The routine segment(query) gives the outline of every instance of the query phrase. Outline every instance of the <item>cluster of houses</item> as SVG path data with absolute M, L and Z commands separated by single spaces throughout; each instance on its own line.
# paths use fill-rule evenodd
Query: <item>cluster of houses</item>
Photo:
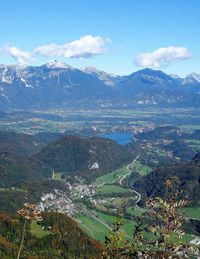
M 49 193 L 42 195 L 41 200 L 37 207 L 40 211 L 57 211 L 71 216 L 79 212 L 78 206 L 72 201 L 76 198 L 80 198 L 87 197 L 90 199 L 95 193 L 94 187 L 91 185 L 87 185 L 79 183 L 73 183 L 72 186 L 69 182 L 68 184 L 68 188 L 70 192 L 66 192 L 61 190 L 55 189 L 50 193 Z
M 41 213 L 38 207 L 34 204 L 25 203 L 24 206 L 24 207 L 17 211 L 17 214 L 24 218 L 24 219 L 29 220 L 33 220 L 42 221 L 42 218 Z
M 66 192 L 56 189 L 55 189 L 50 193 L 45 194 L 41 197 L 41 201 L 37 206 L 40 211 L 56 211 L 70 215 L 72 215 L 77 212 L 77 208 L 75 204 L 74 204 L 72 200 Z

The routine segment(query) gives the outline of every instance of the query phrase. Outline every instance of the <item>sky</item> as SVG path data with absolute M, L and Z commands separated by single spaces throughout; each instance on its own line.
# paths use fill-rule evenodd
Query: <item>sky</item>
M 78 68 L 89 66 L 115 74 L 129 74 L 140 69 L 147 67 L 162 70 L 169 74 L 176 74 L 184 76 L 192 72 L 200 73 L 200 35 L 199 30 L 200 4 L 200 0 L 82 0 L 1 0 L 0 5 L 0 64 L 39 65 L 49 62 L 51 60 L 57 60 Z

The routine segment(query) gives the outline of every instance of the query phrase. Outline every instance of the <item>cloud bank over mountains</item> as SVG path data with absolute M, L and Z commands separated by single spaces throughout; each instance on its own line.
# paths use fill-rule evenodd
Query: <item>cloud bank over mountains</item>
M 6 50 L 9 55 L 20 65 L 24 65 L 28 64 L 31 59 L 31 53 L 24 51 L 21 50 L 16 47 L 13 46 L 6 49 Z
M 20 49 L 15 46 L 7 47 L 4 51 L 9 55 L 20 65 L 25 65 L 29 63 L 33 57 L 39 56 L 59 58 L 88 58 L 93 57 L 99 55 L 105 54 L 107 50 L 106 45 L 112 41 L 108 38 L 103 38 L 99 36 L 86 35 L 77 40 L 61 45 L 54 44 L 50 44 L 41 46 L 39 46 L 36 48 L 31 52 L 24 51 Z
M 35 49 L 30 52 L 25 51 L 20 49 L 15 46 L 7 47 L 4 51 L 10 56 L 20 65 L 26 65 L 39 57 L 44 57 L 53 59 L 66 58 L 78 58 L 76 59 L 85 58 L 89 58 L 105 54 L 107 51 L 107 45 L 112 41 L 108 38 L 104 38 L 100 36 L 86 35 L 78 39 L 64 44 L 48 44 L 36 47 Z M 143 67 L 156 68 L 156 69 L 169 66 L 173 62 L 183 60 L 190 59 L 192 56 L 191 52 L 185 47 L 177 46 L 170 46 L 168 47 L 163 47 L 155 50 L 151 52 L 141 53 L 136 56 L 134 62 L 136 66 Z
M 86 58 L 98 55 L 104 54 L 106 51 L 106 46 L 105 48 L 106 43 L 110 42 L 110 40 L 108 39 L 103 39 L 102 37 L 98 36 L 87 35 L 79 39 L 66 44 L 60 45 L 53 44 L 41 46 L 35 49 L 35 53 L 43 56 L 50 57 L 54 57 L 73 58 Z
M 184 47 L 177 47 L 172 46 L 168 47 L 160 48 L 152 52 L 142 53 L 138 55 L 135 59 L 135 62 L 136 66 L 142 67 L 146 67 L 159 68 L 165 67 L 169 65 L 173 62 L 175 61 L 188 59 L 192 57 L 192 55 L 188 49 Z

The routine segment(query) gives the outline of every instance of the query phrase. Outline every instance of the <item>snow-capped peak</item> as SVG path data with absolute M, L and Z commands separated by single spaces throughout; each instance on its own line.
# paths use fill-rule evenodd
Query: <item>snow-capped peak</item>
M 194 73 L 189 74 L 186 78 L 191 78 L 195 80 L 200 83 L 200 74 L 196 73 L 192 72 Z
M 52 60 L 50 61 L 43 66 L 46 66 L 48 68 L 60 68 L 67 69 L 71 69 L 73 68 L 69 65 L 64 63 L 62 63 L 56 60 Z
M 105 84 L 109 86 L 113 86 L 118 77 L 117 75 L 106 73 L 106 72 L 102 70 L 98 70 L 96 67 L 88 66 L 89 67 L 85 67 L 80 70 L 82 71 L 89 74 L 93 74 L 99 78 L 100 80 L 104 81 Z
M 88 67 L 83 67 L 81 70 L 84 72 L 91 74 L 94 73 L 98 75 L 103 75 L 109 77 L 107 76 L 112 77 L 117 77 L 117 75 L 108 73 L 102 70 L 100 70 L 95 67 L 91 66 L 86 66 Z
M 90 66 L 88 66 L 81 69 L 81 70 L 87 73 L 96 73 L 101 72 L 103 71 L 99 71 L 96 67 Z
M 181 79 L 181 77 L 179 75 L 175 74 L 170 74 L 169 76 L 175 79 Z
M 110 73 L 108 73 L 102 70 L 100 70 L 95 67 L 91 66 L 86 66 L 88 67 L 81 68 L 81 72 L 82 71 L 89 74 L 95 74 L 102 77 L 113 78 L 118 77 L 120 76 Z

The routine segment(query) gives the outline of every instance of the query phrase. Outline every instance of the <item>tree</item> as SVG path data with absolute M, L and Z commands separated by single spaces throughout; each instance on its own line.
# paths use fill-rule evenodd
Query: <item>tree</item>
M 24 242 L 25 234 L 26 229 L 27 221 L 32 220 L 42 221 L 42 219 L 41 212 L 37 209 L 36 205 L 32 204 L 25 203 L 24 206 L 24 207 L 17 211 L 17 214 L 24 218 L 24 222 L 22 235 L 20 245 L 18 252 L 17 259 L 21 258 L 20 257 Z
M 178 180 L 174 178 L 168 180 L 165 182 L 166 192 L 164 200 L 158 197 L 148 199 L 146 203 L 148 210 L 148 215 L 153 219 L 148 229 L 153 234 L 154 238 L 150 240 L 144 239 L 142 234 L 144 229 L 143 224 L 139 221 L 139 218 L 133 234 L 133 241 L 131 242 L 126 241 L 124 237 L 121 233 L 121 227 L 123 226 L 123 222 L 117 219 L 108 237 L 106 237 L 105 248 L 102 257 L 108 259 L 114 258 L 116 259 L 143 258 L 147 259 L 154 258 L 178 258 L 186 256 L 190 257 L 195 254 L 199 254 L 198 248 L 183 242 L 177 243 L 171 241 L 171 237 L 175 235 L 177 238 L 181 239 L 184 234 L 182 226 L 186 219 L 180 208 L 186 205 L 187 201 L 182 199 L 178 201 L 178 197 L 181 191 L 176 190 L 176 184 Z

